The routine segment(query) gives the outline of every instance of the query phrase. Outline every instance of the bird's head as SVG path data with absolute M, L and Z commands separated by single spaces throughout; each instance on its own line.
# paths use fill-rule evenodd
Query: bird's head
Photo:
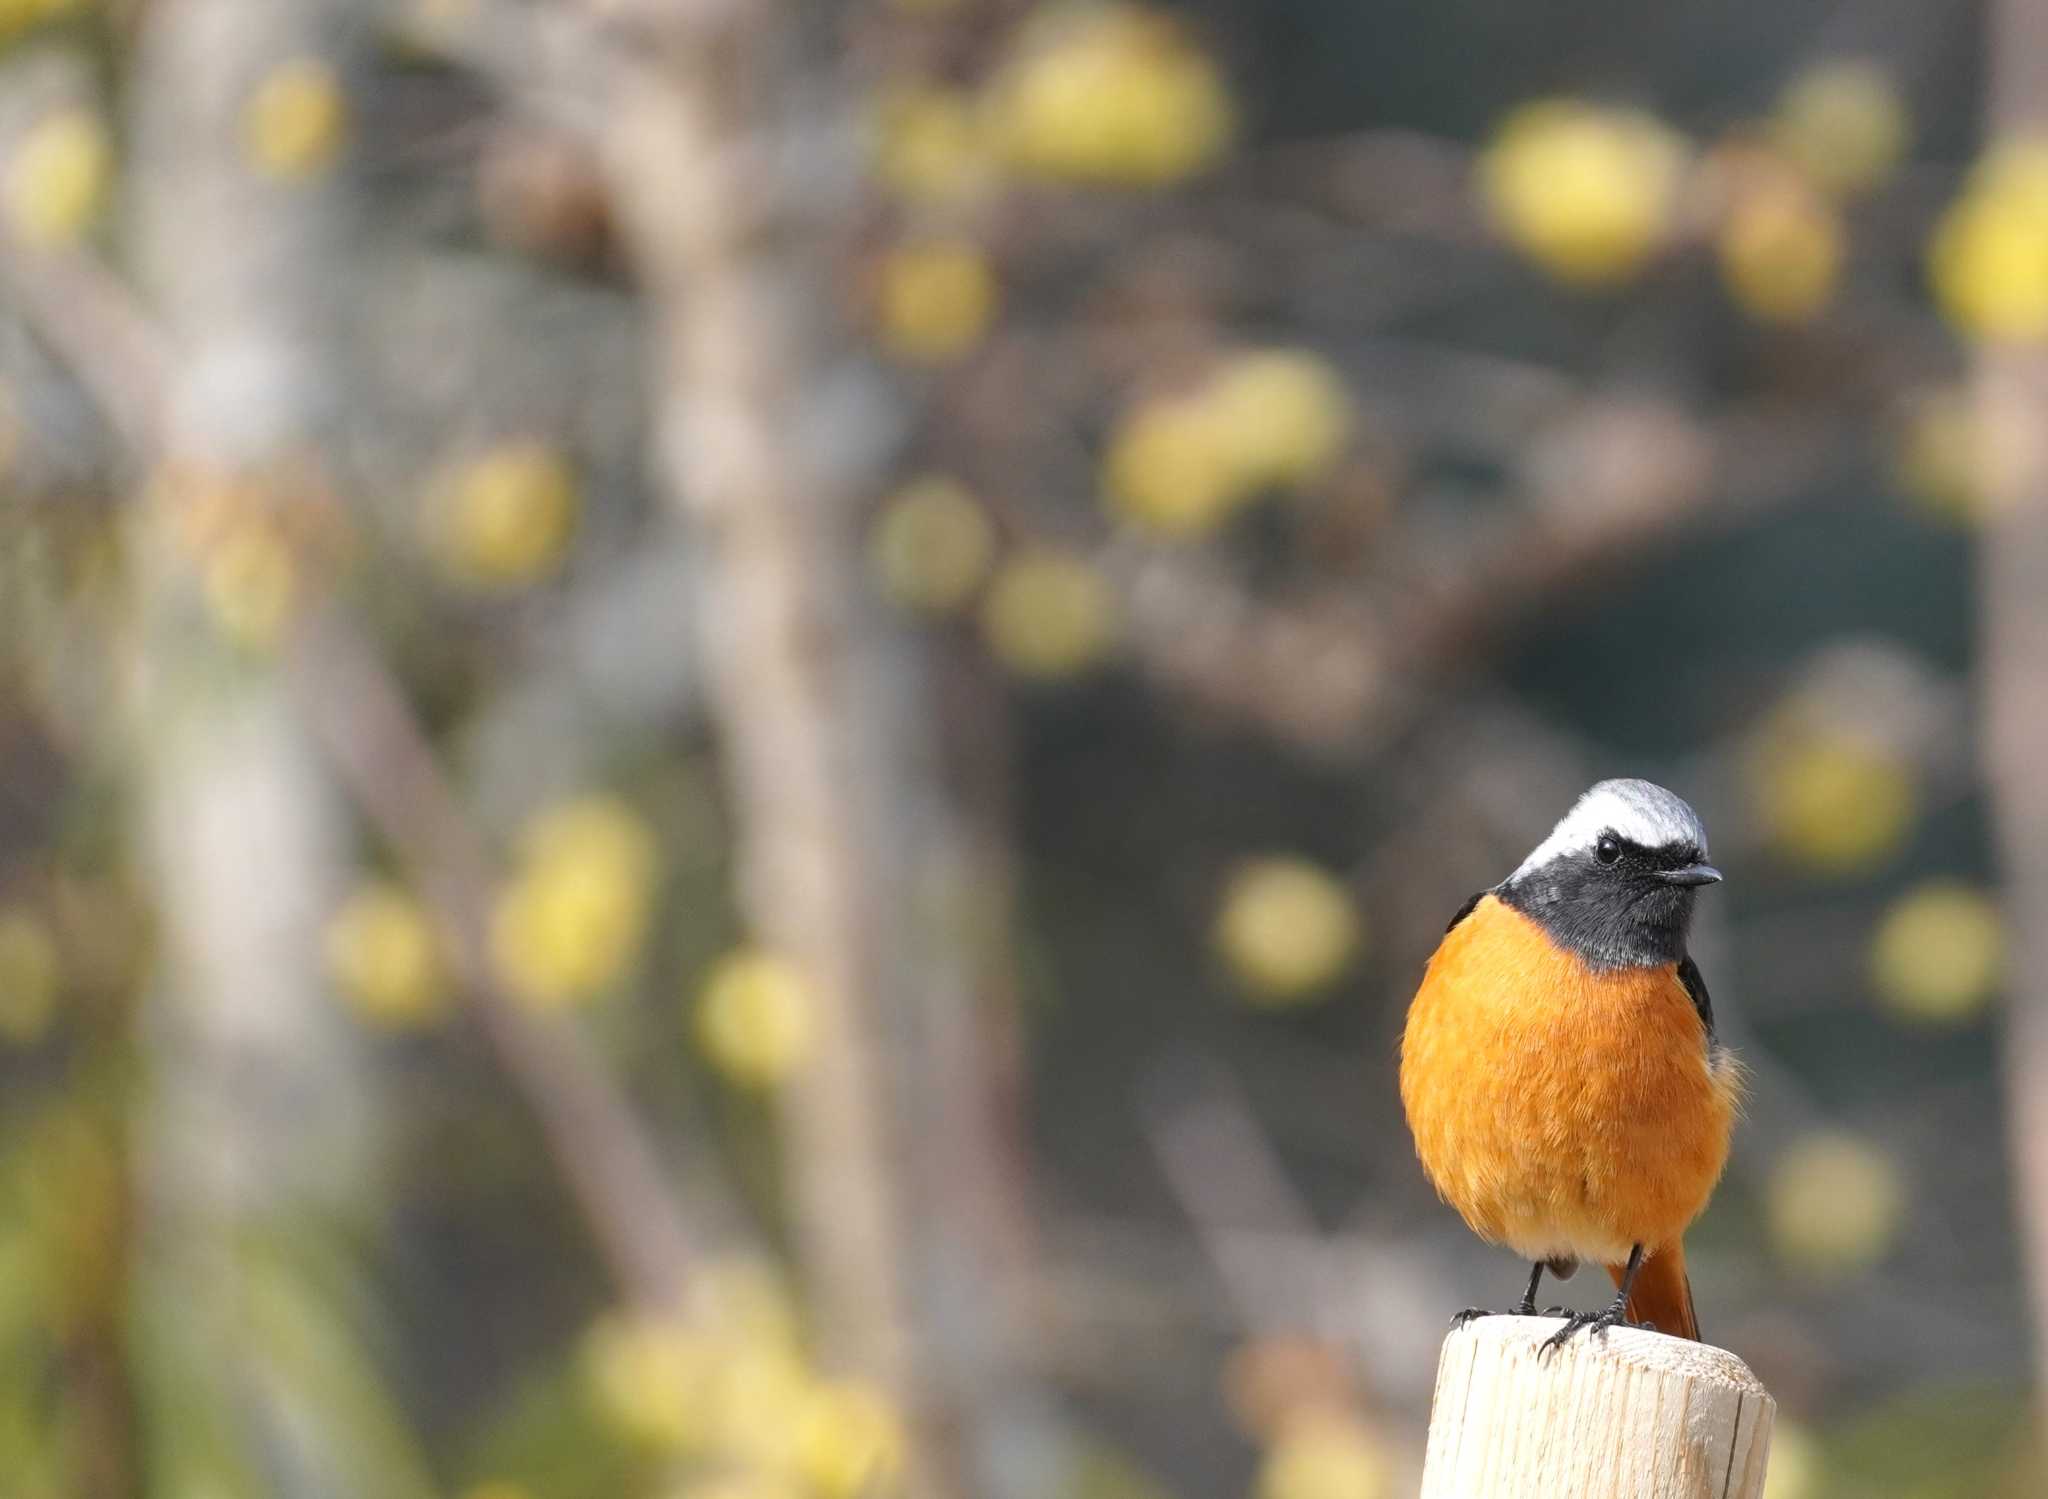
M 1599 782 L 1582 795 L 1549 835 L 1495 891 L 1502 901 L 1540 923 L 1554 940 L 1597 968 L 1660 966 L 1682 958 L 1697 889 L 1723 877 L 1707 860 L 1706 831 L 1693 810 L 1673 792 L 1643 780 L 1616 779 Z

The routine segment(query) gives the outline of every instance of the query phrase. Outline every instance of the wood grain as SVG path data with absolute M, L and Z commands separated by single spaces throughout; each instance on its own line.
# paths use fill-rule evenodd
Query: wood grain
M 1538 1348 L 1560 1325 L 1556 1319 L 1492 1316 L 1452 1332 L 1442 1345 L 1421 1499 L 1755 1499 L 1762 1493 L 1776 1405 L 1742 1361 L 1720 1348 L 1636 1329 L 1618 1328 L 1597 1339 L 1583 1335 L 1539 1361 Z

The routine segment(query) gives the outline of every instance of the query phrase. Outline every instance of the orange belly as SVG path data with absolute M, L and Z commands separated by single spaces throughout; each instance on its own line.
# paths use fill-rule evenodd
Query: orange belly
M 1553 945 L 1537 924 L 1489 894 L 1443 939 L 1410 1009 L 1402 1045 L 1401 1092 L 1421 1162 L 1435 1187 L 1477 1234 L 1532 1260 L 1561 1256 L 1612 1264 L 1625 1260 L 1632 1245 L 1673 1244 L 1703 1208 L 1725 1164 L 1739 1086 L 1733 1061 L 1709 1054 L 1704 1028 L 1674 968 L 1598 971 Z

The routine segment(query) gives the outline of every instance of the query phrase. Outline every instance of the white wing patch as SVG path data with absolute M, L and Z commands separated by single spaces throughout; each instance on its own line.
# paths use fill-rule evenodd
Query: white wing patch
M 1638 778 L 1601 781 L 1585 792 L 1550 833 L 1509 877 L 1509 882 L 1561 856 L 1590 851 L 1602 834 L 1610 831 L 1622 839 L 1651 849 L 1673 845 L 1692 845 L 1702 860 L 1708 856 L 1705 829 L 1692 809 L 1671 791 Z

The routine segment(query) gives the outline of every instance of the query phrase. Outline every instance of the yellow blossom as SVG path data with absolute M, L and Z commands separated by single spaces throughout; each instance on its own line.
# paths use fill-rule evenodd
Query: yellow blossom
M 1976 1017 L 2004 979 L 2005 929 L 1995 902 L 1983 891 L 1956 881 L 1940 880 L 1923 883 L 1895 902 L 1882 917 L 1871 950 L 1871 976 L 1886 1007 L 1901 1018 L 1925 1024 L 1951 1024 Z
M 1479 163 L 1479 187 L 1495 222 L 1510 241 L 1561 281 L 1589 286 L 1615 283 L 1630 278 L 1667 239 L 1687 152 L 1679 138 L 1650 115 L 1554 98 L 1525 106 L 1511 115 Z
M 801 1360 L 789 1349 L 773 1344 L 743 1342 L 727 1346 L 714 1372 L 706 1394 L 707 1439 L 712 1450 L 768 1473 L 790 1472 L 798 1466 L 801 1423 L 811 1400 L 812 1380 Z
M 1989 152 L 1973 172 L 1962 195 L 1952 204 L 1938 224 L 1929 249 L 1929 271 L 1935 294 L 1945 314 L 1965 333 L 1992 340 L 2034 340 L 2048 333 L 2048 140 L 2022 139 L 2003 143 Z
M 1928 392 L 1912 403 L 1899 434 L 1897 461 L 1900 479 L 1907 495 L 1929 514 L 1947 521 L 1968 524 L 1982 519 L 1992 500 L 1990 478 L 1993 456 L 1987 449 L 1991 435 L 1968 391 L 1955 389 Z
M 1161 536 L 1194 539 L 1213 531 L 1236 507 L 1245 494 L 1226 456 L 1223 437 L 1208 401 L 1199 393 L 1148 400 L 1128 415 L 1113 432 L 1104 460 L 1104 483 L 1108 501 L 1126 519 Z
M 1256 1499 L 1383 1499 L 1392 1492 L 1391 1466 L 1379 1442 L 1355 1420 L 1334 1411 L 1306 1414 L 1289 1423 L 1267 1455 L 1257 1480 Z
M 16 234 L 32 246 L 53 247 L 79 239 L 93 224 L 106 198 L 113 169 L 113 148 L 100 118 L 88 108 L 68 107 L 51 113 L 29 128 L 16 146 L 6 172 L 6 201 L 9 220 Z
M 814 1034 L 815 1002 L 808 979 L 796 965 L 780 956 L 753 949 L 742 949 L 720 960 L 705 983 L 696 1009 L 697 1040 L 715 1066 L 733 1080 L 747 1086 L 766 1087 L 784 1080 L 807 1057 Z
M 1723 278 L 1736 302 L 1757 319 L 1771 323 L 1802 323 L 1822 310 L 1834 294 L 1844 254 L 1844 236 L 1834 209 L 1811 192 L 1791 183 L 1771 183 L 1742 194 L 1732 206 L 1719 232 L 1717 246 Z
M 492 959 L 501 978 L 514 993 L 534 1004 L 557 1007 L 591 999 L 615 982 L 637 962 L 645 937 L 659 868 L 655 840 L 632 810 L 615 799 L 595 795 L 547 809 L 532 821 L 522 835 L 518 869 L 494 904 L 490 934 Z
M 302 56 L 280 64 L 263 78 L 245 106 L 242 124 L 245 148 L 257 170 L 279 180 L 297 182 L 317 176 L 331 166 L 342 150 L 348 131 L 348 105 L 339 80 L 332 68 L 317 59 Z
M 1774 143 L 1813 180 L 1834 192 L 1848 194 L 1868 190 L 1889 176 L 1905 152 L 1911 129 L 1907 108 L 1888 74 L 1866 62 L 1838 61 L 1820 65 L 1795 78 L 1779 103 L 1771 126 Z
M 1001 663 L 1020 675 L 1049 680 L 1075 676 L 1097 665 L 1113 647 L 1117 628 L 1115 607 L 1107 584 L 1095 569 L 1080 559 L 1052 550 L 1026 550 L 1008 559 L 996 573 L 982 607 L 981 625 L 988 648 Z
M 974 197 L 990 185 L 994 172 L 983 124 L 970 97 L 959 91 L 935 86 L 917 86 L 894 91 L 883 98 L 877 111 L 874 136 L 876 177 L 887 190 L 902 198 L 924 202 L 956 202 Z
M 539 440 L 514 440 L 493 447 L 444 476 L 439 489 L 437 511 L 444 555 L 457 579 L 482 588 L 515 588 L 531 584 L 555 569 L 564 554 L 576 524 L 580 503 L 576 477 L 562 454 Z
M 60 953 L 45 921 L 27 909 L 18 907 L 0 910 L 0 1038 L 17 1045 L 32 1044 L 48 1033 L 56 1012 L 63 976 Z
M 1234 128 L 1234 109 L 1221 71 L 1169 15 L 1137 4 L 1080 5 L 1054 7 L 1025 29 L 1020 48 L 995 85 L 990 106 L 995 134 L 1007 158 L 1020 169 L 1041 177 L 1097 186 L 1156 187 L 1181 181 L 1214 163 L 1228 147 Z
M 531 818 L 520 830 L 517 847 L 520 858 L 530 868 L 563 865 L 591 864 L 603 866 L 643 887 L 655 871 L 657 857 L 653 837 L 638 814 L 622 800 L 605 794 L 590 794 L 548 806 Z
M 1352 418 L 1349 396 L 1339 375 L 1318 356 L 1299 350 L 1267 349 L 1234 355 L 1197 388 L 1147 400 L 1125 415 L 1111 434 L 1104 461 L 1103 482 L 1108 503 L 1123 517 L 1159 535 L 1181 540 L 1211 533 L 1235 511 L 1270 487 L 1314 482 L 1335 467 L 1349 439 Z
M 1213 932 L 1216 946 L 1248 995 L 1255 1003 L 1275 1006 L 1302 1002 L 1328 988 L 1350 965 L 1360 941 L 1360 922 L 1354 903 L 1343 885 L 1319 866 L 1293 856 L 1270 856 L 1247 861 L 1234 873 L 1224 893 Z
M 950 613 L 966 604 L 987 575 L 995 550 L 995 534 L 980 503 L 960 483 L 944 477 L 928 476 L 909 483 L 887 502 L 869 534 L 870 565 L 885 596 L 902 607 L 934 614 Z
M 407 1029 L 430 1023 L 442 1014 L 446 997 L 446 975 L 436 934 L 427 916 L 411 893 L 389 882 L 371 881 L 356 888 L 329 921 L 324 935 L 327 968 L 339 991 L 368 1023 L 384 1028 Z
M 1820 873 L 1845 874 L 1873 867 L 1895 854 L 1910 831 L 1918 809 L 1918 793 L 1910 767 L 1891 751 L 1838 730 L 1794 725 L 1770 737 L 1750 764 L 1751 790 L 1761 821 L 1781 852 Z
M 995 274 L 983 250 L 970 240 L 943 238 L 901 245 L 886 254 L 879 271 L 878 323 L 881 340 L 891 352 L 907 360 L 926 363 L 944 362 L 962 355 L 979 343 L 996 315 L 1000 294 Z
M 883 1392 L 858 1382 L 823 1383 L 813 1388 L 799 1419 L 798 1447 L 799 1465 L 812 1488 L 824 1499 L 853 1499 L 888 1491 L 902 1470 L 906 1443 L 901 1416 Z
M 1946 314 L 1963 332 L 1995 340 L 2033 340 L 2048 332 L 2048 218 L 2035 213 L 2029 205 L 2006 199 L 1966 198 L 1951 208 L 1938 227 L 1929 258 L 1935 292 Z
M 1322 357 L 1302 350 L 1268 349 L 1237 355 L 1218 372 L 1208 402 L 1237 481 L 1253 488 L 1311 483 L 1325 476 L 1340 460 L 1350 436 L 1352 417 L 1350 396 L 1340 374 Z
M 582 1366 L 600 1412 L 627 1437 L 664 1451 L 697 1450 L 711 1438 L 707 1401 L 729 1350 L 678 1321 L 642 1317 L 608 1319 L 597 1324 L 585 1338 Z
M 1783 1260 L 1815 1273 L 1845 1274 L 1874 1264 L 1889 1252 L 1903 1223 L 1907 1191 L 1891 1158 L 1866 1141 L 1841 1132 L 1819 1132 L 1800 1138 L 1784 1151 L 1770 1174 L 1767 1195 L 1768 1220 L 1773 1248 Z
M 248 650 L 265 654 L 278 648 L 299 599 L 299 567 L 290 545 L 268 517 L 250 516 L 236 522 L 209 545 L 201 576 L 204 598 L 217 625 L 227 637 Z
M 42 23 L 84 9 L 90 0 L 0 0 L 0 42 L 8 41 Z
M 1982 155 L 1969 174 L 1966 187 L 1970 193 L 2021 200 L 2040 207 L 2048 197 L 2048 136 L 2020 135 L 1995 142 Z

